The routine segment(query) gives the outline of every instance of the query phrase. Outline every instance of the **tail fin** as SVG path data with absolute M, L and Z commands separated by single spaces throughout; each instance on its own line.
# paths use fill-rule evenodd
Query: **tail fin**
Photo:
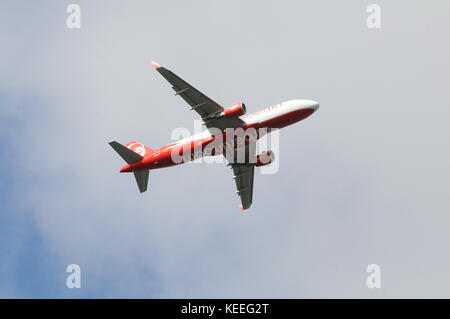
M 125 146 L 136 153 L 137 153 L 142 156 L 147 156 L 153 153 L 155 151 L 141 143 L 134 141 L 131 142 L 127 143 Z
M 114 150 L 129 164 L 139 161 L 144 158 L 144 155 L 146 155 L 154 151 L 142 144 L 133 141 L 129 143 L 125 146 L 115 141 L 109 143 Z M 135 171 L 133 172 L 140 192 L 142 193 L 146 191 L 147 189 L 149 173 L 149 170 L 142 170 L 140 171 Z
M 144 170 L 142 171 L 135 171 L 133 172 L 139 189 L 141 193 L 145 192 L 147 189 L 149 173 L 149 170 Z
M 134 151 L 130 149 L 115 141 L 113 141 L 109 143 L 112 148 L 129 164 L 136 162 L 142 159 L 143 157 Z

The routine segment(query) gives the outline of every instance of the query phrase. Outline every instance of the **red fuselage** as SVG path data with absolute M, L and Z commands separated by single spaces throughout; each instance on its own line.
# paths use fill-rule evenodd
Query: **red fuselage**
M 266 128 L 268 132 L 274 129 L 279 129 L 297 122 L 303 120 L 317 110 L 319 106 L 318 102 L 307 100 L 292 100 L 280 104 L 274 105 L 260 111 L 244 116 L 239 117 L 244 123 L 241 127 L 244 131 L 248 129 L 254 129 L 258 131 Z M 187 149 L 194 150 L 200 150 L 200 156 L 208 145 L 216 140 L 219 136 L 210 134 L 208 130 L 203 132 L 162 147 L 146 154 L 143 159 L 137 162 L 123 166 L 119 172 L 129 172 L 167 167 L 177 165 L 185 162 L 175 161 L 173 154 L 181 154 Z M 220 151 L 216 151 L 209 155 L 215 156 L 224 153 Z M 225 133 L 224 131 L 220 139 L 225 140 Z M 256 138 L 261 138 L 263 134 L 258 134 Z M 188 156 L 192 159 L 194 157 Z

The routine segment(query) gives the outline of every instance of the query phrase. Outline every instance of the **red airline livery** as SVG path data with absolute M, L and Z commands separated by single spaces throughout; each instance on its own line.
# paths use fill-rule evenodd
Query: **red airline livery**
M 154 169 L 173 166 L 205 156 L 212 156 L 223 155 L 232 168 L 237 189 L 236 193 L 240 196 L 241 200 L 240 208 L 244 210 L 251 206 L 253 193 L 254 167 L 269 165 L 274 159 L 273 151 L 266 151 L 256 156 L 256 144 L 257 140 L 272 130 L 284 127 L 304 119 L 316 111 L 319 107 L 319 103 L 311 100 L 292 100 L 275 105 L 254 113 L 246 115 L 246 105 L 241 102 L 227 107 L 223 107 L 212 100 L 169 70 L 150 60 L 151 65 L 170 83 L 175 91 L 175 95 L 181 96 L 201 117 L 208 130 L 157 149 L 152 149 L 138 142 L 133 141 L 123 145 L 115 141 L 109 143 L 114 150 L 128 163 L 121 168 L 120 172 L 133 172 L 139 189 L 141 193 L 147 190 L 149 171 Z

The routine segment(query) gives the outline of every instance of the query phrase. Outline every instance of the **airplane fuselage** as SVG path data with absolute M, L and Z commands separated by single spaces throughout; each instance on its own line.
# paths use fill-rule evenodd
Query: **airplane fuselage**
M 186 162 L 186 159 L 192 160 L 205 155 L 204 151 L 210 144 L 215 142 L 219 135 L 214 135 L 208 130 L 202 132 L 168 145 L 162 147 L 144 155 L 144 158 L 140 161 L 123 166 L 120 171 L 123 172 L 129 172 L 161 168 L 177 165 Z M 243 124 L 240 128 L 245 131 L 249 129 L 253 129 L 257 132 L 256 139 L 261 138 L 264 134 L 261 129 L 267 129 L 266 133 L 274 129 L 279 129 L 297 122 L 304 119 L 316 111 L 319 106 L 317 102 L 309 100 L 292 100 L 271 106 L 257 112 L 239 117 L 242 120 Z M 183 154 L 188 148 L 192 153 L 188 157 L 184 156 L 185 160 L 179 161 L 174 159 L 174 154 Z M 214 156 L 222 154 L 221 148 L 216 147 L 210 155 Z M 222 140 L 225 140 L 226 131 L 221 136 Z M 193 154 L 194 150 L 201 150 L 197 154 Z

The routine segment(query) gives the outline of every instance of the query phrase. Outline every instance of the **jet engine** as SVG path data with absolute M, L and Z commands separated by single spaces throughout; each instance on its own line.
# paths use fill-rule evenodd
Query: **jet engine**
M 222 115 L 228 119 L 236 118 L 245 114 L 246 112 L 246 107 L 244 103 L 242 102 L 235 104 L 224 109 Z
M 256 156 L 255 161 L 255 166 L 257 166 L 258 167 L 267 165 L 273 162 L 275 158 L 274 153 L 271 151 L 265 151 Z

